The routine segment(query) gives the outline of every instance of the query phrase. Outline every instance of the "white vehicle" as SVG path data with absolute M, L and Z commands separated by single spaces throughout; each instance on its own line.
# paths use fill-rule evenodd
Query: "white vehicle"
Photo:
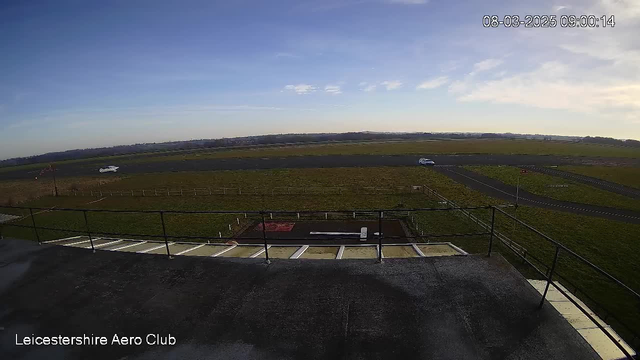
M 419 162 L 420 165 L 428 166 L 432 166 L 436 164 L 435 163 L 433 160 L 425 158 L 420 158 L 418 162 Z
M 116 166 L 108 166 L 104 168 L 100 168 L 99 171 L 101 173 L 113 172 L 115 173 L 120 168 Z

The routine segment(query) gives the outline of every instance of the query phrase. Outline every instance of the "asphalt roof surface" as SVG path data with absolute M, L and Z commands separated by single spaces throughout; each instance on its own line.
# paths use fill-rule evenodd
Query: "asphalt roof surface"
M 515 269 L 496 253 L 490 258 L 479 256 L 462 256 L 435 258 L 389 259 L 380 265 L 371 260 L 275 260 L 268 266 L 258 259 L 221 259 L 182 257 L 171 260 L 161 256 L 115 252 L 99 252 L 59 246 L 40 246 L 28 241 L 3 239 L 0 243 L 0 359 L 14 359 L 355 359 L 389 358 L 398 359 L 591 359 L 597 356 L 575 330 L 549 305 L 537 311 L 540 296 Z M 112 338 L 114 334 L 145 337 L 148 333 L 176 337 L 175 346 L 79 346 L 75 347 L 15 346 L 16 336 L 78 336 L 84 333 Z

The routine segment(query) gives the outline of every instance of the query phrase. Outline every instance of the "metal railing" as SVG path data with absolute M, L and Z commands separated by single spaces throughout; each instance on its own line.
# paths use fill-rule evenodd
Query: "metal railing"
M 42 244 L 38 230 L 46 230 L 82 234 L 88 236 L 91 248 L 95 253 L 94 239 L 96 235 L 106 235 L 111 236 L 153 238 L 164 240 L 168 258 L 172 258 L 169 239 L 232 240 L 236 239 L 249 240 L 261 240 L 264 246 L 265 261 L 270 264 L 269 251 L 269 242 L 279 238 L 267 235 L 267 221 L 272 222 L 274 218 L 290 216 L 298 219 L 303 215 L 322 215 L 326 221 L 331 213 L 333 218 L 341 214 L 343 219 L 360 214 L 367 214 L 369 219 L 378 219 L 377 261 L 382 262 L 382 252 L 385 240 L 402 239 L 427 239 L 431 237 L 445 236 L 452 237 L 489 236 L 487 256 L 492 256 L 493 240 L 497 239 L 545 279 L 546 283 L 539 307 L 543 306 L 549 287 L 552 286 L 560 292 L 604 332 L 630 360 L 634 357 L 617 341 L 615 337 L 580 304 L 571 297 L 559 286 L 553 282 L 553 277 L 557 276 L 556 267 L 560 254 L 567 254 L 600 274 L 633 296 L 636 300 L 640 301 L 640 294 L 616 278 L 560 243 L 496 206 L 461 207 L 448 200 L 433 190 L 426 188 L 428 192 L 444 202 L 447 207 L 437 208 L 343 210 L 305 211 L 190 211 L 168 210 L 119 210 L 95 209 L 55 208 L 55 211 L 70 212 L 82 212 L 85 230 L 53 228 L 37 225 L 33 210 L 51 211 L 51 208 L 22 207 L 18 206 L 0 206 L 2 208 L 29 211 L 30 225 L 15 223 L 27 217 L 0 224 L 0 237 L 3 227 L 29 228 L 33 230 L 37 241 Z M 165 214 L 219 214 L 253 216 L 262 224 L 261 237 L 222 237 L 178 235 L 168 235 L 165 223 Z M 383 229 L 383 221 L 386 213 L 397 214 L 404 213 L 408 215 L 419 212 L 450 212 L 461 214 L 486 231 L 476 233 L 411 235 L 399 236 L 385 236 Z M 105 213 L 154 214 L 159 216 L 162 229 L 162 235 L 123 233 L 92 231 L 87 216 L 89 212 Z M 545 273 L 529 260 L 533 259 L 541 264 L 545 263 L 529 253 L 526 249 L 496 230 L 496 212 L 509 218 L 541 237 L 555 247 L 553 262 Z M 490 224 L 472 214 L 472 210 L 490 210 Z M 622 325 L 634 336 L 631 340 L 632 344 L 638 337 L 637 332 L 612 315 Z M 293 239 L 288 237 L 287 240 L 310 240 L 307 238 Z
M 611 311 L 588 295 L 585 291 L 580 289 L 570 280 L 556 272 L 556 266 L 561 252 L 565 252 L 614 283 L 640 302 L 640 294 L 610 274 L 560 243 L 502 209 L 510 206 L 493 206 L 492 214 L 490 223 L 485 222 L 435 191 L 425 186 L 426 191 L 452 208 L 456 209 L 465 216 L 483 228 L 491 230 L 491 239 L 496 238 L 508 249 L 521 259 L 525 263 L 533 268 L 535 272 L 542 276 L 547 282 L 538 308 L 543 306 L 549 287 L 552 286 L 570 301 L 614 343 L 628 359 L 635 359 L 628 350 L 598 321 L 589 313 L 589 309 L 586 309 L 565 292 L 563 288 L 552 281 L 554 276 L 574 288 L 574 293 L 579 292 L 599 309 L 603 310 L 627 331 L 633 337 L 628 341 L 635 345 L 640 339 L 640 334 L 618 318 Z M 495 217 L 496 211 L 523 226 L 555 246 L 552 264 L 547 265 L 539 258 L 527 251 L 527 249 L 506 236 L 495 229 Z M 547 268 L 544 272 L 538 268 L 539 264 Z M 538 266 L 532 263 L 530 259 L 536 260 Z M 490 241 L 489 250 L 490 256 L 492 246 Z

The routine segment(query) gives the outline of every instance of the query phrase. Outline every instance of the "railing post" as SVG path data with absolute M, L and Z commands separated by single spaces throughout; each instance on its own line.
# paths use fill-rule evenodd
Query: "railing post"
M 543 305 L 550 285 L 557 262 L 560 248 L 557 244 L 554 258 L 552 266 L 550 270 L 549 275 L 547 279 L 547 283 L 540 303 L 538 308 L 541 309 Z
M 491 228 L 490 239 L 489 243 L 488 256 L 492 255 L 491 254 L 492 248 L 492 244 L 494 236 L 495 217 L 495 207 L 491 207 L 492 211 Z
M 85 210 L 83 210 L 83 214 L 88 237 L 91 245 L 92 252 L 94 253 L 96 252 L 95 249 L 91 233 L 89 228 L 87 215 L 87 211 Z
M 262 229 L 262 236 L 264 241 L 265 255 L 266 260 L 265 262 L 266 264 L 270 264 L 270 262 L 268 252 L 268 247 L 266 233 L 266 228 L 264 212 L 261 211 Z
M 379 223 L 378 234 L 379 232 L 378 239 L 378 263 L 382 263 L 382 241 L 383 237 L 382 220 L 382 211 L 378 211 L 379 219 Z
M 33 228 L 39 245 L 43 244 L 41 243 L 39 235 L 37 229 L 33 213 L 32 208 L 29 208 L 29 210 L 32 221 Z
M 160 211 L 161 220 L 163 233 L 163 237 L 164 237 L 167 254 L 169 259 L 173 259 L 170 253 L 166 231 L 165 223 L 164 218 L 164 212 L 162 211 Z

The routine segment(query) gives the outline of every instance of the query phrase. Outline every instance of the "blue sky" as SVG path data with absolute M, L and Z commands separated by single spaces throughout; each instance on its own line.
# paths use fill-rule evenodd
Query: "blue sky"
M 286 1 L 93 1 L 2 1 L 0 11 L 0 159 L 61 150 L 132 143 L 297 132 L 386 131 L 433 131 L 508 132 L 606 136 L 640 139 L 640 11 L 640 2 L 631 0 L 485 1 L 404 0 Z M 483 14 L 616 15 L 616 28 L 594 29 L 484 29 L 481 22 Z

